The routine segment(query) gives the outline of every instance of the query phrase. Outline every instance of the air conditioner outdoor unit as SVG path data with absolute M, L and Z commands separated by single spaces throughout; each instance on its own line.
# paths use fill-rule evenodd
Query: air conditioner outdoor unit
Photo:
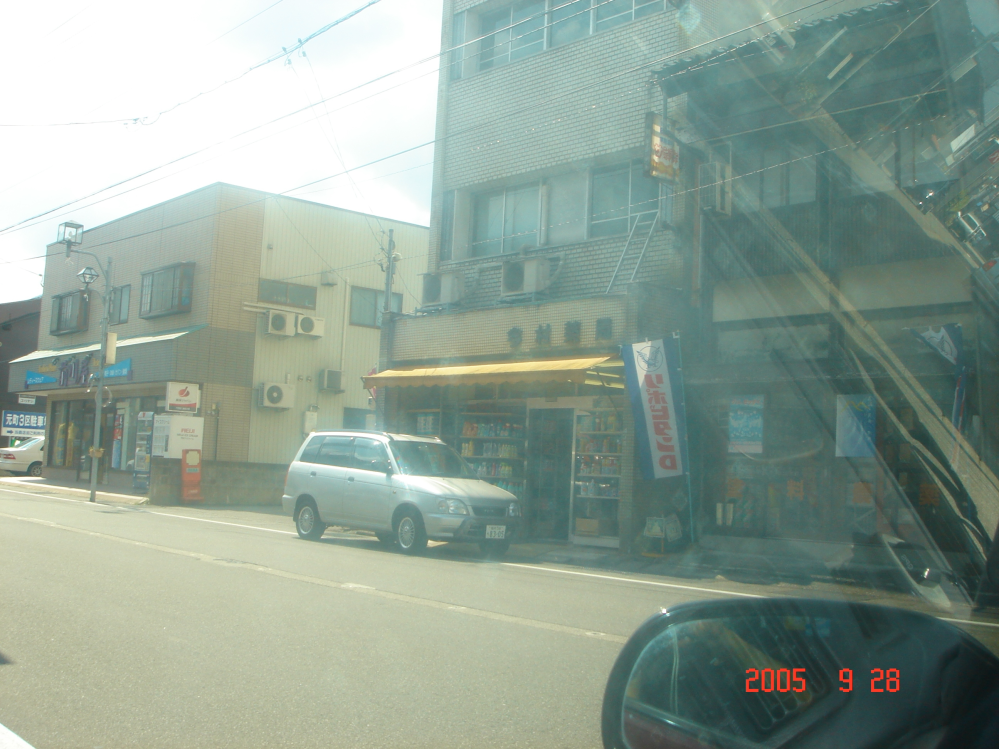
M 309 315 L 297 315 L 297 334 L 318 338 L 324 335 L 325 322 L 323 318 L 314 317 Z
M 548 287 L 550 280 L 550 260 L 546 257 L 524 259 L 504 262 L 502 268 L 501 296 L 507 296 L 534 293 L 543 291 Z
M 341 384 L 342 374 L 340 370 L 324 369 L 319 371 L 318 382 L 318 389 L 322 391 L 331 391 L 339 393 L 343 391 Z
M 289 409 L 294 406 L 295 396 L 295 387 L 291 385 L 283 383 L 265 383 L 262 384 L 259 393 L 259 406 L 267 408 L 285 409 Z
M 464 274 L 460 272 L 444 272 L 433 274 L 424 274 L 423 279 L 423 289 L 422 304 L 426 306 L 452 304 L 460 301 L 464 292 Z
M 699 175 L 701 208 L 705 210 L 726 215 L 732 215 L 732 171 L 730 165 L 718 162 L 711 162 L 700 165 Z
M 277 310 L 269 310 L 267 314 L 266 326 L 266 332 L 268 335 L 281 336 L 291 336 L 295 335 L 295 314 Z

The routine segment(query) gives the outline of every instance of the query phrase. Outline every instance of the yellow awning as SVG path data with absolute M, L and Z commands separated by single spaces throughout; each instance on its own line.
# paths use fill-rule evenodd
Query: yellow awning
M 499 362 L 410 369 L 389 370 L 363 377 L 365 388 L 477 384 L 560 382 L 588 383 L 597 379 L 593 372 L 599 368 L 612 368 L 622 366 L 621 360 L 615 356 L 595 356 L 583 358 Z M 611 382 L 620 380 L 620 374 L 608 373 L 603 377 L 612 388 Z

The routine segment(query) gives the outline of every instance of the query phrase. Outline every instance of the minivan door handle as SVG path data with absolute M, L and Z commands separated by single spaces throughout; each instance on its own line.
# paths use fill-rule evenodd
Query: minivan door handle
M 315 471 L 311 471 L 309 475 L 311 476 L 309 477 L 316 477 L 316 475 L 317 475 Z
M 354 482 L 354 480 L 355 480 L 353 476 L 348 476 L 347 479 L 348 482 Z

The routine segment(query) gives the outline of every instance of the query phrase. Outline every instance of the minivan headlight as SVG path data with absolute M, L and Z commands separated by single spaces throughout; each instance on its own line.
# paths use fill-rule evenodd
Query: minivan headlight
M 451 514 L 468 515 L 469 513 L 467 506 L 461 500 L 453 499 L 440 499 L 438 502 L 438 509 L 442 512 Z
M 512 517 L 521 517 L 521 508 L 518 502 L 511 502 L 508 508 L 507 512 L 507 516 Z

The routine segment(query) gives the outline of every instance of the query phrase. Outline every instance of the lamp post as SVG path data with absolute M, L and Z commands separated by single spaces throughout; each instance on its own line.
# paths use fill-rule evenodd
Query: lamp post
M 57 242 L 64 244 L 67 259 L 71 256 L 71 252 L 92 257 L 100 270 L 99 272 L 88 265 L 77 274 L 84 286 L 84 290 L 89 292 L 91 286 L 102 274 L 104 279 L 104 293 L 95 290 L 102 302 L 100 350 L 96 383 L 94 425 L 93 432 L 93 444 L 90 450 L 91 461 L 90 472 L 90 502 L 95 502 L 99 461 L 102 457 L 101 443 L 103 386 L 104 372 L 106 364 L 109 317 L 109 309 L 113 288 L 111 280 L 112 261 L 110 257 L 106 260 L 106 266 L 102 264 L 99 257 L 93 253 L 73 248 L 82 244 L 83 225 L 67 222 L 59 225 Z

